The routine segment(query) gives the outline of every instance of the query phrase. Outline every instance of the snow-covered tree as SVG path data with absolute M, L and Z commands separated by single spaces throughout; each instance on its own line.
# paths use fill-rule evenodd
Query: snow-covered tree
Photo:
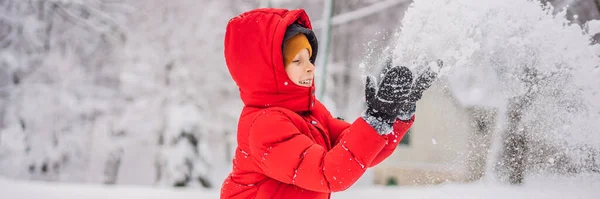
M 89 151 L 91 132 L 97 118 L 108 111 L 101 101 L 110 101 L 115 82 L 114 52 L 122 45 L 124 38 L 121 23 L 127 12 L 120 4 L 100 1 L 9 0 L 0 2 L 0 70 L 3 75 L 1 112 L 0 138 L 0 171 L 2 175 L 30 179 L 82 181 L 89 161 Z
M 212 171 L 222 165 L 227 165 L 231 158 L 237 119 L 241 104 L 234 84 L 230 78 L 222 56 L 222 44 L 226 20 L 256 5 L 231 1 L 150 1 L 37 0 L 15 1 L 0 1 L 0 94 L 0 174 L 17 178 L 125 184 L 158 184 L 172 186 L 198 185 L 208 187 L 218 184 Z
M 135 128 L 129 130 L 139 135 L 152 135 L 151 142 L 158 143 L 156 162 L 158 184 L 181 185 L 197 182 L 206 187 L 218 182 L 209 182 L 211 166 L 228 163 L 232 147 L 232 140 L 236 131 L 236 121 L 241 105 L 234 83 L 230 78 L 222 56 L 222 42 L 227 20 L 237 14 L 231 9 L 245 4 L 235 5 L 233 1 L 206 1 L 202 3 L 189 0 L 178 0 L 165 4 L 160 1 L 143 2 L 131 1 L 132 5 L 139 10 L 131 21 L 129 34 L 132 38 L 124 50 L 128 60 L 124 60 L 125 67 L 121 76 L 122 87 L 121 92 L 132 104 L 141 103 L 149 103 L 143 111 L 131 111 L 136 113 L 120 119 L 125 120 L 146 117 L 157 124 L 153 128 L 140 131 Z M 135 162 L 131 166 L 138 164 L 150 164 Z

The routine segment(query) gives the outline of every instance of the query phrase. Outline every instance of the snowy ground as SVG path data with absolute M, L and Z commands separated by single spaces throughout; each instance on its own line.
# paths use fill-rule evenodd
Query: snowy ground
M 500 198 L 505 199 L 528 198 L 567 198 L 571 199 L 582 198 L 600 198 L 600 174 L 594 175 L 585 175 L 574 177 L 536 177 L 528 178 L 528 183 L 520 187 L 516 187 L 489 183 L 455 184 L 449 184 L 434 186 L 404 187 L 393 188 L 387 187 L 352 188 L 344 192 L 334 194 L 332 198 L 387 198 L 391 199 L 400 198 Z M 155 198 L 186 199 L 218 198 L 218 190 L 209 191 L 186 189 L 152 188 L 141 186 L 119 186 L 111 187 L 96 185 L 68 184 L 63 183 L 59 184 L 51 183 L 15 181 L 2 178 L 0 182 L 0 195 L 5 199 L 75 199 L 140 198 L 151 199 Z

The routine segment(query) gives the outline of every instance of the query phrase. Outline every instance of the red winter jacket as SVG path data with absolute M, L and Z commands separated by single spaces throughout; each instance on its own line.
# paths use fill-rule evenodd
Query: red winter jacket
M 394 133 L 384 136 L 379 135 L 374 129 L 361 118 L 356 119 L 352 124 L 333 118 L 325 107 L 314 97 L 314 85 L 310 88 L 298 86 L 290 81 L 284 69 L 282 54 L 282 43 L 287 26 L 295 22 L 307 28 L 312 29 L 309 19 L 304 10 L 266 9 L 256 9 L 242 14 L 230 20 L 227 26 L 225 38 L 225 57 L 230 74 L 239 87 L 241 98 L 245 105 L 238 122 L 237 147 L 233 161 L 233 170 L 222 185 L 221 198 L 287 198 L 318 199 L 330 197 L 330 193 L 347 189 L 358 180 L 368 167 L 374 166 L 389 156 L 396 147 L 397 143 L 411 126 L 413 120 L 407 122 L 397 121 L 394 127 Z

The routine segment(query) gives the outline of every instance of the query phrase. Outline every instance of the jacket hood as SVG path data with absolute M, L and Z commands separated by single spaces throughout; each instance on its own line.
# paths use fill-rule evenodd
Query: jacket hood
M 282 52 L 282 47 L 287 27 L 296 23 L 307 29 L 312 29 L 308 16 L 303 9 L 291 10 L 266 8 L 246 12 L 231 19 L 227 25 L 224 44 L 224 51 L 226 63 L 230 73 L 239 88 L 241 98 L 245 106 L 266 108 L 271 107 L 280 107 L 289 109 L 296 112 L 309 111 L 314 107 L 315 97 L 315 86 L 307 87 L 298 86 L 290 80 L 284 68 Z M 316 37 L 311 44 L 316 49 Z M 313 62 L 316 56 L 316 51 L 311 58 Z

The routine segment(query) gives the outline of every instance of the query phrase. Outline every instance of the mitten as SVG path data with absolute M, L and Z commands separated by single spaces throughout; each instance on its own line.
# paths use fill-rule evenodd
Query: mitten
M 396 66 L 388 69 L 384 73 L 381 81 L 377 87 L 372 77 L 368 76 L 366 80 L 365 93 L 367 105 L 367 109 L 362 117 L 380 134 L 388 134 L 392 131 L 392 126 L 401 110 L 403 105 L 408 99 L 412 82 L 412 74 L 410 70 L 404 66 L 400 67 Z
M 415 82 L 412 85 L 407 99 L 401 105 L 401 107 L 397 117 L 400 120 L 407 121 L 411 119 L 414 114 L 416 110 L 416 102 L 421 99 L 424 91 L 431 87 L 432 83 L 436 80 L 439 70 L 443 65 L 443 61 L 439 60 L 435 64 L 438 66 L 435 68 L 430 67 L 426 68 L 424 72 L 416 78 Z

